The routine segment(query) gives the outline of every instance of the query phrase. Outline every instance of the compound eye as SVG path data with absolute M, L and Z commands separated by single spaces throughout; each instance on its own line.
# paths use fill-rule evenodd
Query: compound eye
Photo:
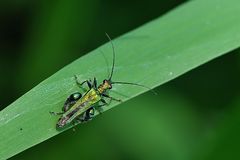
M 112 89 L 112 85 L 110 83 L 109 88 L 110 89 Z

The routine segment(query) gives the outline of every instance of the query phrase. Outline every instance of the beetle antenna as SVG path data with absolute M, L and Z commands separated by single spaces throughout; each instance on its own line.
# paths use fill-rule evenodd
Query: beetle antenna
M 108 34 L 106 33 L 105 33 L 111 44 L 113 52 L 113 56 L 112 67 L 111 73 L 108 80 L 111 81 L 112 78 L 115 65 L 115 51 L 114 46 L 112 40 Z
M 127 82 L 110 82 L 113 84 L 125 84 L 139 86 L 145 88 L 149 90 L 156 95 L 157 95 L 157 92 L 156 92 L 151 88 L 144 85 L 139 84 L 135 83 Z

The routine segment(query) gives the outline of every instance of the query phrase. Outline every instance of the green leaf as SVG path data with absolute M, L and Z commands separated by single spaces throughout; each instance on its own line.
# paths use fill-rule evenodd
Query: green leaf
M 187 3 L 181 6 L 162 17 L 155 20 L 145 25 L 118 38 L 113 41 L 116 51 L 116 65 L 114 73 L 113 80 L 139 83 L 153 88 L 173 79 L 186 72 L 202 64 L 234 49 L 240 46 L 240 22 L 238 16 L 240 13 L 240 8 L 239 1 L 233 0 L 231 2 L 216 0 L 209 1 L 205 0 L 195 0 Z M 48 111 L 60 111 L 67 96 L 72 93 L 78 90 L 73 77 L 75 73 L 79 78 L 82 81 L 96 76 L 99 84 L 106 77 L 111 66 L 112 52 L 109 42 L 99 48 L 71 63 L 35 87 L 6 108 L 0 114 L 0 151 L 1 159 L 6 159 L 59 133 L 55 128 L 58 117 L 50 115 Z M 114 85 L 112 90 L 111 95 L 124 101 L 128 100 L 142 93 L 148 91 L 144 88 L 125 85 Z M 105 111 L 117 105 L 117 103 L 113 103 L 102 108 Z M 108 62 L 107 64 L 104 59 L 104 55 Z

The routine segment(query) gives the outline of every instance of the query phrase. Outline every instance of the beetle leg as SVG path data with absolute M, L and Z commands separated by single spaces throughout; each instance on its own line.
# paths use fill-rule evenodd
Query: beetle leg
M 86 112 L 85 111 L 86 115 L 84 119 L 86 121 L 87 121 L 91 120 L 95 113 L 95 109 L 96 108 L 93 107 L 89 108 Z
M 90 108 L 81 115 L 80 116 L 76 118 L 77 123 L 81 123 L 86 122 L 92 120 L 92 116 L 93 117 L 95 113 L 95 109 L 96 108 L 92 107 Z
M 56 112 L 50 111 L 48 112 L 52 115 L 61 115 L 65 113 L 63 112 Z
M 87 84 L 90 90 L 92 87 L 91 80 L 86 80 Z M 82 85 L 84 83 L 83 81 Z
M 113 100 L 120 102 L 123 100 L 117 99 L 115 98 L 103 93 L 102 96 L 110 99 Z
M 94 78 L 93 85 L 96 90 L 97 88 L 97 81 L 95 77 Z
M 82 96 L 82 94 L 78 92 L 71 94 L 67 99 L 64 104 L 63 109 L 62 107 L 63 112 L 66 112 L 71 106 L 75 104 L 77 100 L 79 100 Z
M 75 125 L 77 123 L 84 123 L 89 121 L 92 120 L 93 117 L 95 113 L 95 108 L 97 108 L 97 109 L 100 114 L 102 113 L 101 108 L 103 106 L 107 104 L 105 100 L 102 101 L 101 99 L 101 101 L 104 103 L 90 108 L 81 115 L 76 118 L 75 121 L 74 123 L 73 121 L 73 125 Z
M 103 110 L 103 108 L 102 107 L 106 105 L 109 105 L 111 103 L 111 99 L 110 102 L 107 103 L 104 99 L 99 100 L 103 103 L 96 106 L 94 106 L 99 113 L 102 114 Z
M 103 99 L 99 100 L 104 104 L 102 105 L 109 105 L 111 103 L 112 99 L 111 98 L 109 102 L 107 102 Z
M 86 92 L 86 89 L 82 87 L 83 85 L 83 84 L 87 83 L 87 84 L 90 90 L 92 87 L 92 85 L 90 81 L 92 80 L 86 80 L 82 82 L 79 82 L 77 77 L 78 76 L 74 75 L 75 80 L 77 85 L 78 85 L 78 87 L 85 90 Z

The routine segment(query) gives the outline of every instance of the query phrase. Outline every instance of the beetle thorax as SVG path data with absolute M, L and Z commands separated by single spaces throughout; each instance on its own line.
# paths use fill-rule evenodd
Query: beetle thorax
M 104 80 L 103 83 L 98 86 L 98 89 L 99 93 L 103 93 L 107 90 L 112 88 L 111 84 L 108 80 Z

